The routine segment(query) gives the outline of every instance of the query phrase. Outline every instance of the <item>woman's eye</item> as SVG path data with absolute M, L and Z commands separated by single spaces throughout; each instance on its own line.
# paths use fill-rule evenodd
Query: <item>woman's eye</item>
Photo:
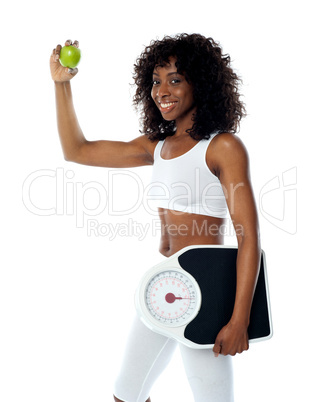
M 175 78 L 171 80 L 170 83 L 173 84 L 177 84 L 181 82 L 182 81 L 178 78 Z M 160 85 L 160 81 L 158 80 L 153 80 L 152 83 L 153 87 L 154 86 Z

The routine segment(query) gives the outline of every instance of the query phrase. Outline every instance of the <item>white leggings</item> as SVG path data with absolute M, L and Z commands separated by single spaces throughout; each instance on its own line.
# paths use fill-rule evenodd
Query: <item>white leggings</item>
M 149 397 L 152 386 L 156 380 L 163 371 L 170 361 L 174 352 L 178 342 L 154 332 L 149 329 L 136 317 L 132 327 L 121 368 L 119 375 L 115 383 L 114 395 L 119 399 L 126 402 L 145 402 Z M 232 362 L 230 356 L 221 356 L 215 357 L 211 349 L 193 349 L 179 343 L 179 346 L 187 377 L 192 390 L 195 402 L 233 402 L 233 387 Z

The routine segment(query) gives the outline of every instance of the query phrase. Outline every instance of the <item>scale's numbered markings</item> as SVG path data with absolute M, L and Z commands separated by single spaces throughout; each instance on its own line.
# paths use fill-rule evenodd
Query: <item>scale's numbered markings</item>
M 206 245 L 186 247 L 159 264 L 148 270 L 140 282 L 135 295 L 135 302 L 137 313 L 146 326 L 158 333 L 175 339 L 188 346 L 195 348 L 211 348 L 219 331 L 227 324 L 231 317 L 235 301 L 236 285 L 236 267 L 237 247 Z M 266 270 L 265 255 L 262 250 L 260 272 L 254 296 L 248 332 L 250 341 L 258 341 L 268 339 L 272 336 L 272 327 Z
M 145 301 L 148 310 L 155 320 L 162 323 L 167 326 L 172 327 L 177 327 L 190 322 L 198 313 L 201 303 L 201 295 L 199 287 L 193 277 L 187 274 L 182 269 L 174 268 L 175 269 L 160 272 L 152 277 L 146 285 L 145 294 Z

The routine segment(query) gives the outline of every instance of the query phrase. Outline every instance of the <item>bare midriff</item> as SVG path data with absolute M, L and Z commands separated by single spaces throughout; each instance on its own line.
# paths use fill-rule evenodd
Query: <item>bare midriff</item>
M 224 231 L 225 219 L 202 215 L 181 212 L 167 209 L 159 208 L 159 213 L 161 224 L 161 230 L 160 253 L 167 257 L 170 256 L 186 246 L 207 244 L 216 245 L 222 245 L 224 242 Z

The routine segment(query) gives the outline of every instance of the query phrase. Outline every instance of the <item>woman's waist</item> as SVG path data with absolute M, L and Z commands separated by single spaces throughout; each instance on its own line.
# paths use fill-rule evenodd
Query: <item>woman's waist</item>
M 202 245 L 224 245 L 224 237 L 221 236 L 212 238 L 204 237 L 197 238 L 189 237 L 177 237 L 171 237 L 164 242 L 161 242 L 160 249 L 160 253 L 167 257 L 168 257 L 176 253 L 182 249 L 189 246 Z
M 160 249 L 161 253 L 168 256 L 178 251 L 182 248 L 192 245 L 206 244 L 219 245 L 224 244 L 224 237 L 229 234 L 232 230 L 233 225 L 230 219 L 223 219 L 207 216 L 177 212 L 160 208 L 159 212 L 161 220 L 161 244 Z

